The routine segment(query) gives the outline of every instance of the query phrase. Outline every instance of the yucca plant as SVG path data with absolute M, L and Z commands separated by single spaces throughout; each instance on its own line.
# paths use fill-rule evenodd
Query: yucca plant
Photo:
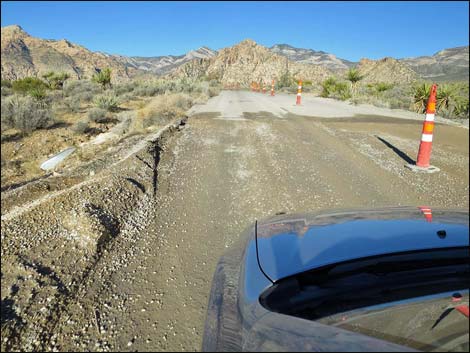
M 458 87 L 455 85 L 448 84 L 440 85 L 437 91 L 436 104 L 436 111 L 441 112 L 446 116 L 450 116 L 461 103 L 463 97 L 459 96 Z
M 102 109 L 109 111 L 116 111 L 118 107 L 119 102 L 116 96 L 111 94 L 102 94 L 104 95 L 99 95 L 95 97 L 94 102 L 95 106 Z
M 54 89 L 62 89 L 65 81 L 71 76 L 67 73 L 56 73 L 52 71 L 51 71 L 41 76 L 47 81 L 49 88 Z
M 356 87 L 358 82 L 364 78 L 364 76 L 360 74 L 358 70 L 354 68 L 350 68 L 352 69 L 349 69 L 346 75 L 346 79 L 351 82 L 352 90 L 353 95 L 356 91 Z
M 412 90 L 413 102 L 413 110 L 418 113 L 424 113 L 426 112 L 426 108 L 430 93 L 431 88 L 431 84 L 426 82 L 421 82 L 423 83 L 418 83 L 413 85 L 411 89 Z
M 393 89 L 393 84 L 382 82 L 378 82 L 375 87 L 376 90 L 378 94 L 379 94 L 386 91 L 391 89 L 392 87 Z
M 320 94 L 321 97 L 326 98 L 330 96 L 330 94 L 334 92 L 337 82 L 335 78 L 333 77 L 329 77 L 329 78 L 322 82 L 321 84 L 322 88 L 322 92 Z
M 111 87 L 111 70 L 110 68 L 106 68 L 102 70 L 94 75 L 93 74 L 92 81 L 93 81 L 102 85 L 103 89 L 106 89 L 106 86 Z

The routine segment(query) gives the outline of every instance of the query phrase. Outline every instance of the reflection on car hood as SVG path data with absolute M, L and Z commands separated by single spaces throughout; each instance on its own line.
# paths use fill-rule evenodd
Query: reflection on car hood
M 261 268 L 271 281 L 276 281 L 294 274 L 340 262 L 372 256 L 418 250 L 469 246 L 469 227 L 468 210 L 431 210 L 432 218 L 427 210 L 425 215 L 421 209 L 412 207 L 393 208 L 366 210 L 332 211 L 328 213 L 280 216 L 258 222 L 257 231 L 257 241 L 259 261 Z

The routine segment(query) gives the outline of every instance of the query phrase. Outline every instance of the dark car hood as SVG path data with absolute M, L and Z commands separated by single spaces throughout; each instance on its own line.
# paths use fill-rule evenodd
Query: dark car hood
M 417 207 L 395 207 L 397 208 L 348 210 L 331 211 L 327 213 L 277 216 L 257 223 L 257 245 L 260 268 L 272 282 L 305 271 L 340 262 L 378 255 L 429 249 L 469 246 L 469 218 L 468 210 L 452 210 L 432 209 L 431 216 Z M 438 233 L 444 229 L 445 235 Z

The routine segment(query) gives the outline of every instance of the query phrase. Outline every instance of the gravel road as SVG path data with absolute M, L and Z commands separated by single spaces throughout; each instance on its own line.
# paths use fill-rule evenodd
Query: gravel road
M 218 259 L 248 225 L 255 220 L 281 211 L 298 212 L 334 208 L 421 205 L 448 208 L 468 208 L 469 137 L 467 128 L 441 122 L 436 125 L 431 163 L 442 170 L 434 174 L 416 174 L 403 166 L 416 158 L 423 118 L 413 113 L 358 106 L 307 96 L 303 97 L 303 106 L 295 107 L 295 95 L 277 95 L 272 97 L 258 93 L 235 91 L 224 91 L 204 105 L 193 107 L 186 125 L 163 142 L 159 156 L 157 193 L 154 198 L 145 198 L 136 207 L 146 208 L 139 232 L 130 237 L 115 240 L 113 246 L 103 254 L 74 300 L 70 301 L 58 322 L 53 339 L 56 348 L 61 350 L 184 351 L 200 351 L 207 303 L 213 272 Z

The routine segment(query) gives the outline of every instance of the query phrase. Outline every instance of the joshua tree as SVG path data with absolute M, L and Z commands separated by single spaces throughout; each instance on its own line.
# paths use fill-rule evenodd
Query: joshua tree
M 69 77 L 70 79 L 70 75 L 66 73 L 55 73 L 52 71 L 41 76 L 47 81 L 49 87 L 52 89 L 62 89 L 64 83 Z
M 353 68 L 350 68 L 346 75 L 346 79 L 351 82 L 351 85 L 353 94 L 355 93 L 356 89 L 357 83 L 365 77 L 361 75 L 357 69 Z
M 92 79 L 93 81 L 102 85 L 103 89 L 105 89 L 107 85 L 108 86 L 111 87 L 111 69 L 109 68 L 105 68 L 93 76 Z

